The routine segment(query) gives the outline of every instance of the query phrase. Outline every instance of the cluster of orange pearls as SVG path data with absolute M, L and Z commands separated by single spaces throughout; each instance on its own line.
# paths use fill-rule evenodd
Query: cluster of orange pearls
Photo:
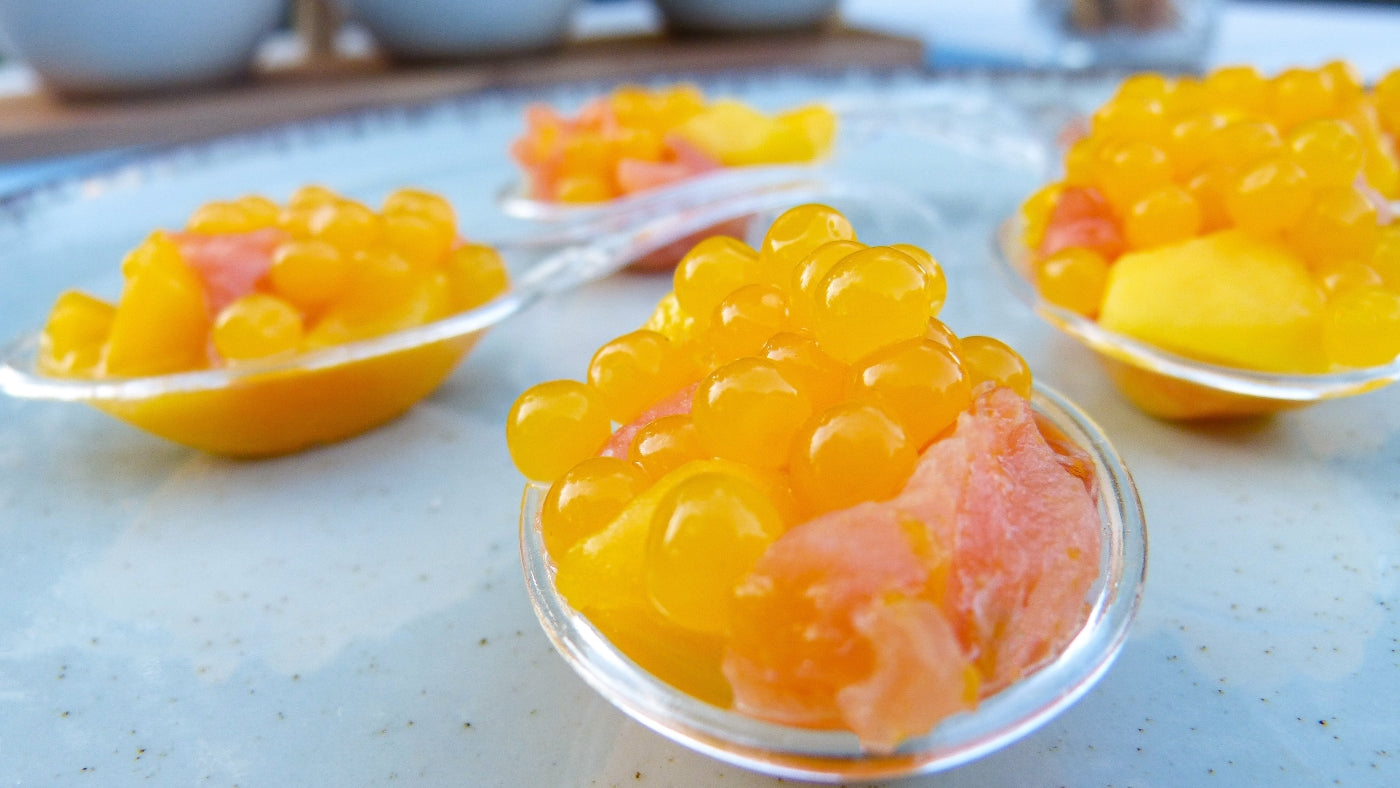
M 1221 68 L 1200 79 L 1141 74 L 1124 81 L 1114 96 L 1093 114 L 1087 131 L 1065 153 L 1063 179 L 1041 189 L 1023 204 L 1024 243 L 1034 254 L 1036 283 L 1046 300 L 1091 317 L 1096 315 L 1112 263 L 1122 253 L 1150 249 L 1233 228 L 1283 243 L 1307 264 L 1329 304 L 1329 348 L 1338 366 L 1364 366 L 1388 362 L 1400 347 L 1400 226 L 1390 221 L 1389 201 L 1400 197 L 1400 70 L 1393 71 L 1368 90 L 1346 63 L 1333 62 L 1316 69 L 1293 68 L 1268 78 L 1247 65 Z M 1395 341 L 1373 341 L 1379 335 Z
M 674 273 L 674 291 L 664 298 L 646 327 L 605 342 L 590 361 L 584 380 L 555 380 L 524 391 L 508 415 L 507 441 L 516 466 L 529 478 L 553 483 L 542 514 L 546 544 L 557 557 L 576 542 L 602 529 L 626 504 L 662 477 L 691 461 L 717 458 L 749 468 L 753 476 L 722 481 L 729 502 L 710 519 L 780 518 L 786 526 L 821 512 L 893 496 L 904 484 L 922 450 L 944 433 L 970 404 L 974 387 L 989 380 L 1029 396 L 1031 377 L 1023 359 L 999 340 L 983 336 L 958 337 L 936 318 L 948 289 L 941 266 L 925 251 L 909 245 L 866 247 L 843 215 L 827 206 L 807 205 L 789 210 L 774 221 L 757 251 L 735 238 L 716 236 L 700 242 L 682 260 Z M 609 457 L 597 457 L 615 423 L 640 425 L 628 446 Z M 690 411 L 640 418 L 648 409 L 672 396 L 690 397 Z M 764 480 L 755 493 L 752 479 Z
M 258 195 L 206 203 L 194 211 L 182 232 L 155 231 L 122 261 L 126 287 L 115 305 L 73 290 L 60 296 L 45 327 L 40 364 L 50 374 L 81 376 L 161 374 L 281 355 L 372 337 L 425 323 L 486 302 L 507 288 L 507 270 L 496 251 L 459 240 L 453 207 L 441 196 L 414 189 L 398 189 L 376 210 L 317 185 L 298 189 L 284 206 Z M 161 336 L 173 332 L 189 335 L 177 339 Z M 215 293 L 219 285 L 234 292 Z
M 418 325 L 483 303 L 506 289 L 506 268 L 493 248 L 459 241 L 454 210 L 444 198 L 421 190 L 401 189 L 389 194 L 378 211 L 323 187 L 311 186 L 297 190 L 284 207 L 258 196 L 205 204 L 195 211 L 187 223 L 187 231 L 209 235 L 246 233 L 265 228 L 279 228 L 288 237 L 275 247 L 266 279 L 254 292 L 231 303 L 215 317 L 211 340 L 223 358 L 237 360 L 346 342 Z

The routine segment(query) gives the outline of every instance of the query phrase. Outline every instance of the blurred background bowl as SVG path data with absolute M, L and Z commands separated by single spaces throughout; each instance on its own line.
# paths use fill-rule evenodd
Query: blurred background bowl
M 731 33 L 793 31 L 817 27 L 834 17 L 839 4 L 839 0 L 655 0 L 670 30 L 683 33 Z
M 344 0 L 350 19 L 360 22 L 390 55 L 400 59 L 419 60 L 465 58 L 544 50 L 562 44 L 568 36 L 573 14 L 580 0 L 457 0 Z
M 6 51 L 32 68 L 46 87 L 62 95 L 89 96 L 153 91 L 201 86 L 236 80 L 250 71 L 259 42 L 283 20 L 287 0 L 27 0 L 0 0 L 0 38 Z

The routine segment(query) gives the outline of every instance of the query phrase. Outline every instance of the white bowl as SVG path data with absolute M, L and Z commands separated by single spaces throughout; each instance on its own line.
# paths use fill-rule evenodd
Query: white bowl
M 816 27 L 833 17 L 839 5 L 838 0 L 656 0 L 669 28 L 677 32 L 694 33 L 726 33 L 767 32 L 797 30 Z
M 64 95 L 104 95 L 200 86 L 234 80 L 249 73 L 257 46 L 282 18 L 286 0 L 60 0 L 0 0 L 0 36 L 8 53 L 28 63 L 47 88 Z
M 363 24 L 379 44 L 393 56 L 406 59 L 444 59 L 474 57 L 541 50 L 562 44 L 568 34 L 572 16 L 580 0 L 513 0 L 509 2 L 486 2 L 467 0 L 343 0 L 351 18 Z

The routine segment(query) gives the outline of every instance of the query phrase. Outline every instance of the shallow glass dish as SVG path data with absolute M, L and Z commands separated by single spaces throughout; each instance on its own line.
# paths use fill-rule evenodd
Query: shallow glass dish
M 1037 385 L 1032 400 L 1033 409 L 1091 455 L 1098 481 L 1102 544 L 1099 576 L 1089 593 L 1089 613 L 1082 629 L 1054 660 L 1002 691 L 983 700 L 976 711 L 950 716 L 927 734 L 904 741 L 891 755 L 863 753 L 853 733 L 796 728 L 762 721 L 702 702 L 668 685 L 637 666 L 559 595 L 554 584 L 554 567 L 546 552 L 537 516 L 548 486 L 532 483 L 526 486 L 520 520 L 521 556 L 528 591 L 540 624 L 569 666 L 606 699 L 639 722 L 677 742 L 721 760 L 773 776 L 825 782 L 874 781 L 945 770 L 968 763 L 1024 737 L 1078 700 L 1107 671 L 1124 643 L 1146 579 L 1147 535 L 1143 512 L 1131 474 L 1097 426 L 1075 406 L 1050 389 Z
M 1109 377 L 1127 399 L 1149 414 L 1168 419 L 1191 419 L 1262 415 L 1371 391 L 1400 379 L 1400 358 L 1384 365 L 1317 374 L 1271 373 L 1218 365 L 1186 357 L 1106 329 L 1092 319 L 1042 300 L 1033 283 L 1029 256 L 1021 242 L 1021 220 L 1015 216 L 1000 223 L 993 240 L 993 257 L 1013 292 L 1040 317 L 1093 350 L 1103 363 Z
M 876 100 L 856 94 L 828 98 L 823 102 L 837 117 L 837 139 L 825 157 L 806 163 L 722 167 L 669 184 L 599 202 L 575 203 L 531 198 L 525 180 L 515 179 L 497 191 L 497 206 L 507 216 L 548 226 L 552 230 L 532 235 L 533 243 L 548 243 L 577 238 L 588 230 L 620 225 L 641 216 L 650 216 L 764 189 L 800 184 L 835 195 L 874 194 L 883 186 L 853 174 L 847 160 L 861 151 L 889 144 L 895 138 L 959 156 L 1044 169 L 1048 152 L 1040 140 L 1040 129 L 1050 122 L 1040 116 L 1050 109 L 1055 124 L 1064 112 L 1057 106 L 1048 108 L 1007 101 L 984 89 L 926 84 L 904 90 L 898 100 Z
M 249 457 L 283 454 L 349 437 L 392 419 L 432 392 L 449 374 L 486 329 L 544 297 L 606 275 L 708 227 L 757 212 L 773 210 L 813 198 L 814 193 L 802 184 L 780 184 L 650 218 L 639 219 L 606 233 L 598 227 L 589 243 L 565 244 L 526 264 L 508 266 L 518 273 L 510 291 L 482 306 L 424 325 L 324 349 L 219 368 L 132 378 L 68 378 L 45 375 L 36 368 L 41 331 L 32 329 L 0 348 L 0 392 L 22 398 L 85 403 L 158 436 L 215 454 Z

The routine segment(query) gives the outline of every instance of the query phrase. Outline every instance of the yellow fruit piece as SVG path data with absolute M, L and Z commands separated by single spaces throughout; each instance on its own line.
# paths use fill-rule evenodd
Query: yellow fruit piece
M 720 708 L 729 708 L 733 702 L 732 689 L 721 671 L 724 639 L 691 631 L 673 624 L 659 612 L 648 608 L 637 608 L 588 611 L 589 620 L 609 641 L 645 671 L 694 698 Z
M 115 376 L 138 376 L 171 373 L 205 366 L 207 359 L 207 334 L 211 322 L 201 282 L 166 238 L 144 244 L 124 261 L 124 270 L 129 269 L 125 286 L 113 318 L 106 354 L 106 373 Z
M 576 544 L 559 560 L 556 587 L 575 609 L 587 612 L 602 610 L 651 609 L 645 581 L 648 537 L 657 507 L 669 493 L 688 480 L 702 475 L 715 473 L 738 477 L 765 491 L 772 490 L 773 480 L 744 464 L 718 459 L 690 461 L 664 476 L 635 498 L 601 531 Z
M 1329 354 L 1334 362 L 1342 366 L 1365 367 L 1391 363 L 1400 353 L 1400 294 L 1377 286 L 1356 288 L 1340 293 L 1328 304 L 1325 340 Z
M 168 233 L 159 230 L 152 233 L 137 246 L 124 256 L 121 265 L 121 272 L 124 278 L 128 280 L 147 265 L 156 264 L 163 266 L 184 265 L 179 249 Z
M 1371 255 L 1378 237 L 1377 210 L 1368 195 L 1351 186 L 1329 189 L 1319 192 L 1313 204 L 1300 220 L 1290 228 L 1286 236 L 1298 254 L 1310 262 L 1339 258 L 1365 260 Z
M 1328 367 L 1321 340 L 1323 297 L 1303 262 L 1281 245 L 1238 231 L 1224 231 L 1172 246 L 1125 254 L 1111 268 L 1099 320 L 1103 327 L 1186 356 L 1230 366 L 1277 372 L 1320 372 Z
M 102 349 L 110 331 L 116 310 L 113 305 L 83 293 L 69 290 L 60 295 L 51 311 L 40 339 L 39 369 L 46 374 L 65 376 L 82 376 L 94 372 L 101 361 Z
M 776 116 L 777 122 L 797 130 L 807 142 L 813 152 L 809 158 L 820 157 L 830 150 L 835 138 L 837 127 L 836 115 L 828 108 L 821 105 L 813 105 L 781 113 Z
M 369 338 L 431 322 L 451 312 L 451 286 L 446 275 L 440 271 L 420 272 L 393 252 L 383 248 L 374 248 L 355 254 L 353 277 L 348 293 L 328 308 L 307 334 L 307 348 L 316 348 Z
M 1239 109 L 1250 112 L 1262 112 L 1267 109 L 1270 98 L 1269 82 L 1252 66 L 1239 65 L 1220 68 L 1208 74 L 1204 80 L 1208 98 L 1219 106 Z
M 1139 141 L 1108 147 L 1100 154 L 1095 171 L 1095 181 L 1117 214 L 1124 214 L 1140 199 L 1157 188 L 1171 183 L 1173 176 L 1172 163 L 1161 148 L 1146 142 Z
M 730 100 L 721 100 L 715 102 L 677 127 L 675 133 L 725 165 L 732 166 L 809 161 L 819 153 L 804 121 L 798 120 L 783 123 L 741 102 Z

